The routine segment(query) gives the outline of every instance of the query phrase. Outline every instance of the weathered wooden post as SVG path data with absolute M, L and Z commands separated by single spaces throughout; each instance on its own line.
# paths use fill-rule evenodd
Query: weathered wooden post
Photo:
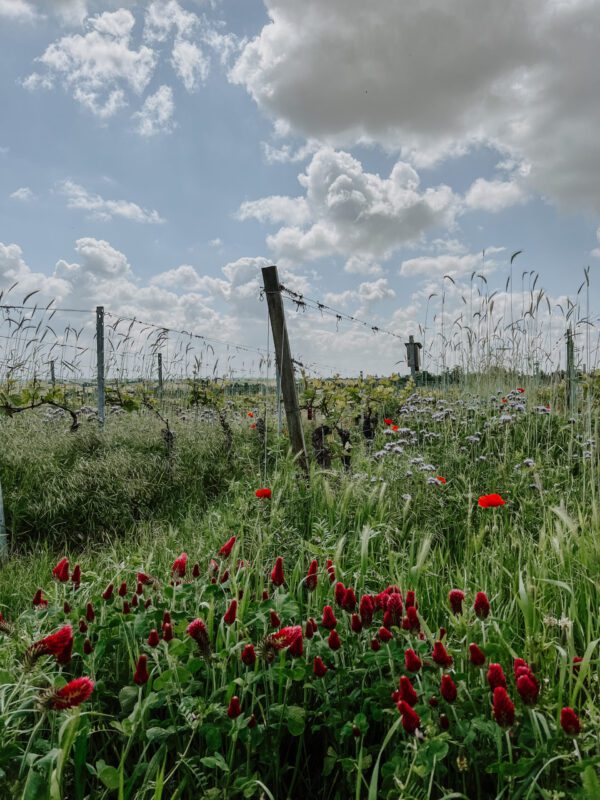
M 569 327 L 566 336 L 567 341 L 566 358 L 567 407 L 572 413 L 576 413 L 577 397 L 576 375 L 575 366 L 575 353 L 573 333 L 571 327 Z
M 162 353 L 158 353 L 158 386 L 159 396 L 163 397 L 162 396 L 163 392 L 163 370 Z
M 414 381 L 416 378 L 416 373 L 420 371 L 420 351 L 422 347 L 421 343 L 414 341 L 414 335 L 409 335 L 409 342 L 405 343 L 407 354 L 407 363 L 411 370 L 411 376 Z
M 101 426 L 104 427 L 105 417 L 105 377 L 104 354 L 104 307 L 99 305 L 96 309 L 96 334 L 97 356 L 97 395 L 98 419 Z
M 0 480 L 0 560 L 6 559 L 8 555 L 8 536 L 6 530 L 3 501 L 2 486 Z
M 276 368 L 281 387 L 291 445 L 293 451 L 305 473 L 308 473 L 308 463 L 293 367 L 277 267 L 270 266 L 262 268 L 264 287 L 267 300 L 276 359 Z
M 51 359 L 50 363 L 50 367 L 51 383 L 53 389 L 54 389 L 56 385 L 55 368 L 55 361 Z

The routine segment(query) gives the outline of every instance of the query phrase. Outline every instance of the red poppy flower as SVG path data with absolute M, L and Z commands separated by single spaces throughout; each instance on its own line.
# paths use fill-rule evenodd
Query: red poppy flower
M 487 674 L 487 680 L 492 692 L 498 687 L 507 688 L 506 678 L 501 665 L 497 663 L 490 663 Z
M 247 412 L 247 418 L 252 418 L 254 417 L 254 413 L 251 411 Z
M 395 424 L 394 423 L 391 427 L 391 430 L 395 432 L 397 432 L 399 430 L 399 426 Z
M 496 493 L 480 496 L 478 500 L 478 506 L 484 508 L 488 508 L 499 507 L 505 505 L 505 501 L 500 495 Z
M 231 625 L 235 622 L 237 613 L 237 600 L 232 599 L 228 608 L 223 618 L 226 625 Z
M 317 574 L 318 570 L 318 563 L 316 559 L 313 559 L 310 563 L 305 581 L 306 588 L 311 591 L 315 589 L 317 585 L 318 578 Z
M 67 557 L 63 557 L 56 565 L 52 570 L 52 574 L 54 578 L 60 582 L 67 582 L 69 578 L 69 562 Z
M 458 589 L 454 589 L 450 591 L 448 596 L 451 608 L 453 613 L 458 616 L 462 613 L 462 604 L 465 598 L 464 592 Z
M 384 418 L 384 421 L 385 425 L 389 425 L 388 426 L 393 424 L 393 420 L 390 418 Z
M 448 669 L 453 663 L 453 657 L 449 654 L 441 641 L 436 641 L 434 644 L 433 650 L 431 655 L 434 662 L 440 666 Z
M 328 670 L 328 669 L 320 656 L 316 656 L 313 661 L 313 673 L 316 677 L 320 678 L 324 677 Z
M 417 654 L 414 649 L 407 649 L 405 652 L 405 666 L 408 672 L 417 672 L 421 669 L 422 665 L 422 661 Z
M 328 637 L 328 644 L 330 648 L 335 651 L 339 650 L 341 646 L 341 641 L 337 632 L 334 628 L 330 633 Z
M 230 719 L 235 719 L 241 715 L 242 711 L 239 699 L 237 696 L 233 696 L 230 701 L 227 711 L 227 714 Z
M 218 552 L 218 555 L 224 558 L 226 558 L 230 555 L 232 551 L 236 541 L 236 537 L 232 535 L 228 540 L 220 549 Z
M 436 476 L 436 480 L 442 484 L 446 484 L 447 483 L 447 479 L 445 477 L 441 476 Z
M 441 679 L 440 692 L 445 701 L 452 704 L 457 698 L 457 688 L 451 676 L 447 674 L 444 674 Z
M 110 583 L 106 588 L 102 594 L 102 598 L 106 601 L 107 601 L 112 597 L 114 589 L 114 584 Z
M 256 661 L 256 657 L 255 650 L 253 644 L 250 643 L 245 645 L 242 651 L 241 655 L 241 659 L 243 663 L 247 666 L 253 666 Z
M 403 700 L 400 700 L 397 705 L 398 711 L 400 712 L 402 720 L 402 725 L 405 731 L 409 734 L 414 734 L 421 724 L 421 720 L 419 716 L 410 705 Z
M 477 592 L 473 608 L 477 617 L 481 619 L 485 619 L 489 616 L 490 610 L 490 604 L 487 596 L 485 592 L 479 591 L 481 592 Z
M 276 560 L 275 564 L 271 572 L 271 580 L 273 584 L 277 587 L 283 585 L 285 581 L 283 563 L 283 557 L 279 556 Z
M 269 488 L 261 488 L 256 490 L 255 494 L 257 498 L 264 499 L 270 499 L 272 496 L 272 490 Z
M 44 697 L 44 703 L 54 710 L 64 710 L 78 706 L 88 700 L 91 695 L 94 688 L 94 682 L 88 677 L 84 676 L 71 681 L 61 688 L 52 690 Z
M 580 670 L 581 662 L 583 661 L 583 657 L 579 656 L 574 656 L 573 660 L 573 664 L 572 668 L 574 673 L 578 673 Z
M 327 605 L 323 608 L 322 617 L 322 625 L 329 630 L 333 630 L 337 624 L 337 620 L 331 606 Z
M 185 577 L 187 560 L 188 558 L 187 553 L 183 552 L 174 560 L 172 567 L 172 574 L 177 577 L 181 578 Z
M 515 708 L 505 688 L 501 686 L 497 686 L 494 690 L 493 695 L 493 712 L 496 722 L 502 727 L 509 727 L 514 723 L 515 715 Z
M 359 611 L 362 623 L 366 628 L 370 625 L 372 621 L 374 613 L 374 601 L 370 595 L 362 595 L 359 605 Z
M 477 644 L 471 643 L 469 646 L 469 655 L 470 661 L 473 665 L 478 666 L 483 666 L 485 662 L 486 658 L 485 653 L 479 648 Z
M 50 655 L 54 656 L 59 664 L 65 664 L 70 662 L 73 644 L 73 633 L 71 624 L 67 624 L 54 633 L 47 636 L 30 646 L 27 651 L 27 659 L 33 661 L 39 657 L 45 655 Z
M 566 734 L 570 736 L 575 736 L 579 734 L 581 730 L 581 724 L 579 718 L 574 710 L 568 706 L 561 709 L 560 721 L 561 727 Z
M 410 680 L 407 676 L 401 676 L 399 682 L 399 693 L 398 700 L 402 700 L 409 704 L 411 707 L 416 705 L 418 701 L 418 697 L 414 688 Z
M 249 427 L 253 430 L 256 429 L 257 426 L 256 423 L 251 423 Z
M 517 390 L 517 392 L 521 394 L 524 393 L 525 393 L 525 389 L 521 387 L 518 387 Z
M 158 646 L 159 642 L 159 635 L 157 629 L 152 629 L 148 637 L 148 645 L 153 648 Z

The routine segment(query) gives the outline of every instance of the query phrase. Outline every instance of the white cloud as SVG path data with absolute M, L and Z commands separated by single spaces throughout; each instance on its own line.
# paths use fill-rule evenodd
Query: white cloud
M 181 40 L 175 42 L 172 53 L 172 63 L 173 67 L 183 83 L 187 91 L 192 92 L 196 90 L 200 85 L 206 81 L 209 71 L 209 61 L 197 45 L 187 40 Z
M 21 202 L 29 202 L 33 200 L 35 196 L 32 190 L 28 187 L 21 187 L 10 194 L 10 198 L 17 200 Z
M 400 161 L 395 164 L 387 178 L 364 171 L 361 163 L 349 154 L 324 147 L 315 154 L 305 172 L 298 177 L 305 190 L 305 197 L 295 198 L 269 197 L 243 204 L 239 212 L 242 218 L 254 217 L 264 221 L 282 221 L 285 225 L 267 239 L 267 244 L 277 258 L 288 264 L 334 256 L 359 259 L 350 262 L 350 270 L 360 264 L 388 258 L 401 244 L 418 240 L 430 228 L 451 226 L 459 207 L 459 200 L 447 185 L 421 190 L 418 175 L 410 165 Z
M 153 0 L 148 7 L 145 17 L 144 36 L 148 42 L 164 42 L 173 33 L 180 37 L 192 35 L 200 22 L 197 15 L 182 8 L 176 0 Z
M 0 0 L 0 18 L 5 18 L 19 22 L 28 22 L 34 20 L 37 15 L 35 10 L 27 0 Z
M 137 132 L 144 137 L 151 137 L 163 133 L 167 134 L 172 132 L 177 124 L 173 121 L 174 109 L 173 91 L 168 85 L 162 85 L 155 93 L 147 97 L 140 110 L 133 115 L 137 122 Z
M 346 262 L 344 267 L 345 271 L 351 274 L 366 275 L 376 276 L 382 273 L 382 267 L 377 263 L 367 258 L 356 256 L 351 256 Z
M 594 248 L 591 252 L 592 257 L 596 257 L 600 258 L 600 246 L 596 248 Z M 600 244 L 600 227 L 599 227 L 596 232 L 596 236 L 599 246 Z
M 212 247 L 218 247 L 222 246 L 223 242 L 220 237 L 217 237 L 209 241 L 209 245 Z
M 467 191 L 465 198 L 466 206 L 472 210 L 483 210 L 491 212 L 499 212 L 513 205 L 524 202 L 526 198 L 521 186 L 513 181 L 488 180 L 478 177 Z
M 126 104 L 125 93 L 126 89 L 137 95 L 141 94 L 147 86 L 154 72 L 157 58 L 153 50 L 145 45 L 136 50 L 131 45 L 132 32 L 135 24 L 135 18 L 129 10 L 122 8 L 114 12 L 106 12 L 86 21 L 86 32 L 62 37 L 50 45 L 37 60 L 46 70 L 45 74 L 34 72 L 22 82 L 27 89 L 50 88 L 58 81 L 73 94 L 74 99 L 98 116 L 105 118 L 113 115 Z
M 165 221 L 156 210 L 147 210 L 132 202 L 121 200 L 107 200 L 97 194 L 90 193 L 83 187 L 70 180 L 64 180 L 58 186 L 58 190 L 67 197 L 67 208 L 88 211 L 91 217 L 103 221 L 110 221 L 117 216 L 134 222 L 152 224 L 159 224 Z
M 400 275 L 404 277 L 421 277 L 433 278 L 449 274 L 453 277 L 469 273 L 481 266 L 482 258 L 481 254 L 471 253 L 464 255 L 456 255 L 449 253 L 436 256 L 421 256 L 403 261 L 400 268 Z
M 600 209 L 600 155 L 596 133 L 600 127 L 600 85 L 596 73 L 600 4 L 595 0 L 560 2 L 552 0 L 507 0 L 500 4 L 478 0 L 428 0 L 419 4 L 380 0 L 376 8 L 362 0 L 304 0 L 265 0 L 269 19 L 257 37 L 246 44 L 230 73 L 231 81 L 245 86 L 257 103 L 276 120 L 283 120 L 294 134 L 349 147 L 361 139 L 382 144 L 423 167 L 445 157 L 461 154 L 480 142 L 495 147 L 506 157 L 528 165 L 527 188 L 561 202 Z

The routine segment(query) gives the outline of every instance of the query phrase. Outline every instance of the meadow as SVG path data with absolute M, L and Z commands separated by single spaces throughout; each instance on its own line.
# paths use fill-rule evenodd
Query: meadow
M 576 415 L 564 408 L 564 387 L 514 382 L 504 374 L 468 385 L 439 388 L 386 385 L 368 400 L 377 417 L 372 440 L 364 435 L 364 398 L 359 387 L 305 387 L 308 398 L 345 396 L 347 405 L 337 418 L 350 433 L 351 450 L 343 450 L 334 426 L 322 437 L 307 480 L 298 469 L 270 414 L 265 425 L 259 399 L 240 399 L 212 419 L 210 414 L 173 418 L 167 447 L 162 420 L 144 408 L 108 417 L 104 431 L 92 420 L 70 433 L 68 420 L 34 411 L 0 419 L 0 475 L 12 551 L 0 572 L 0 795 L 27 798 L 302 798 L 482 798 L 599 798 L 600 519 L 598 501 L 598 417 L 589 391 Z M 324 417 L 305 420 L 307 444 Z

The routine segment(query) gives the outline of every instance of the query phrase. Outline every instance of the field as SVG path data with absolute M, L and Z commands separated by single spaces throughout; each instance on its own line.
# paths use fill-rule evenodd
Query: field
M 301 476 L 271 418 L 265 429 L 258 398 L 239 401 L 213 420 L 208 412 L 173 422 L 174 443 L 167 448 L 161 420 L 146 408 L 108 417 L 104 432 L 92 421 L 71 434 L 66 418 L 49 419 L 37 411 L 1 420 L 0 474 L 12 551 L 0 574 L 0 795 L 30 798 L 304 798 L 599 798 L 598 681 L 600 526 L 598 503 L 597 419 L 590 398 L 576 419 L 564 413 L 562 387 L 476 385 L 434 390 L 387 384 L 368 400 L 378 415 L 372 441 L 356 421 L 362 387 L 306 387 L 308 397 L 339 396 L 352 444 L 350 464 L 335 432 L 321 440 L 307 480 Z M 315 412 L 305 436 L 321 422 Z

